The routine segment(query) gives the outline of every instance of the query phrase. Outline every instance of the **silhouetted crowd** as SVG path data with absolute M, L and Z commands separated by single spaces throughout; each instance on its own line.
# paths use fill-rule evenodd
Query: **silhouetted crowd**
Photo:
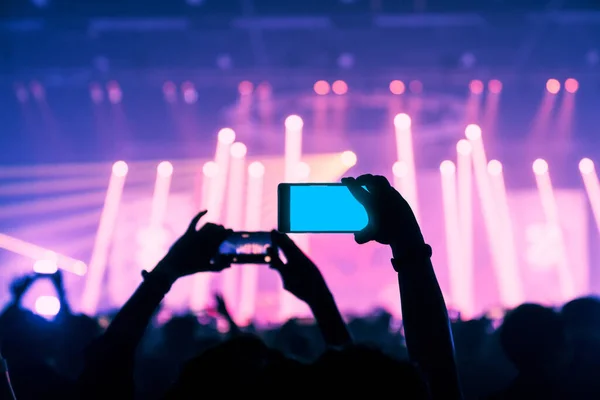
M 392 248 L 391 272 L 397 273 L 403 319 L 401 327 L 396 325 L 387 311 L 377 310 L 370 315 L 344 320 L 317 266 L 284 234 L 272 231 L 271 267 L 279 272 L 285 289 L 309 306 L 315 320 L 290 320 L 281 326 L 259 329 L 254 326 L 238 326 L 231 317 L 223 298 L 215 296 L 215 315 L 198 317 L 194 315 L 175 316 L 164 324 L 157 317 L 161 301 L 178 279 L 196 273 L 217 272 L 230 266 L 211 263 L 220 245 L 232 231 L 211 222 L 197 228 L 204 211 L 193 219 L 190 226 L 153 270 L 143 273 L 140 286 L 122 308 L 108 321 L 70 312 L 59 272 L 51 276 L 62 304 L 58 316 L 49 321 L 19 306 L 34 277 L 26 276 L 11 284 L 12 299 L 0 316 L 0 351 L 8 366 L 0 387 L 0 400 L 12 398 L 29 399 L 189 399 L 255 395 L 259 398 L 276 398 L 320 396 L 390 397 L 409 399 L 600 399 L 600 300 L 592 297 L 576 299 L 557 309 L 526 303 L 500 316 L 463 321 L 458 317 L 450 320 L 430 259 L 433 250 L 425 242 L 411 208 L 384 177 L 366 175 L 342 180 L 370 215 L 368 227 L 355 235 L 357 245 L 374 240 Z M 218 322 L 227 321 L 226 330 Z

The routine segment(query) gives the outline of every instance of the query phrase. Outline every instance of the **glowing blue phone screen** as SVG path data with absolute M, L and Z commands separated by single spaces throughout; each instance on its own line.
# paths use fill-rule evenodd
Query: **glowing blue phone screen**
M 346 186 L 340 185 L 333 186 L 321 185 L 301 185 L 297 186 L 290 186 L 290 231 L 295 232 L 356 232 L 361 230 L 368 224 L 368 217 L 365 209 L 353 196 Z

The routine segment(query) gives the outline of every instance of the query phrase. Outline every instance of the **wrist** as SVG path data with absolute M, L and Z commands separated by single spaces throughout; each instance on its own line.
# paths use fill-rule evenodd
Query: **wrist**
M 409 247 L 405 247 L 394 252 L 393 253 L 393 257 L 391 261 L 393 267 L 396 272 L 400 273 L 404 268 L 417 265 L 422 266 L 426 263 L 431 264 L 432 248 L 427 244 L 423 242 L 423 243 Z
M 172 267 L 167 263 L 160 261 L 157 265 L 152 271 L 148 273 L 148 276 L 152 277 L 153 279 L 157 279 L 171 285 L 175 283 L 179 277 L 177 273 L 173 271 Z
M 310 298 L 305 300 L 307 304 L 314 312 L 314 309 L 320 309 L 326 307 L 335 302 L 332 294 L 327 287 L 315 292 Z
M 394 258 L 401 258 L 408 253 L 412 253 L 416 250 L 423 248 L 426 244 L 424 239 L 421 234 L 409 240 L 397 238 L 391 241 L 390 245 L 392 252 Z

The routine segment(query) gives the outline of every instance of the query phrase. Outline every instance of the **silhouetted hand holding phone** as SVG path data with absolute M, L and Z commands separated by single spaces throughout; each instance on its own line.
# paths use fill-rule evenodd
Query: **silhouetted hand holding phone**
M 331 293 L 319 269 L 286 234 L 276 231 L 272 231 L 271 236 L 274 247 L 269 249 L 269 254 L 271 258 L 271 267 L 279 272 L 282 279 L 284 288 L 299 299 L 307 303 L 311 309 L 323 335 L 325 342 L 331 346 L 342 346 L 352 342 L 352 340 Z M 285 264 L 280 260 L 277 248 L 282 251 L 287 261 Z
M 197 230 L 197 225 L 199 221 L 208 211 L 202 211 L 194 217 L 185 233 L 178 239 L 155 269 L 157 271 L 162 272 L 171 277 L 173 281 L 181 277 L 194 274 L 200 272 L 206 272 L 210 271 L 215 272 L 225 269 L 228 265 L 215 264 L 211 263 L 211 259 L 217 254 L 219 247 L 223 242 L 233 231 L 222 226 L 210 223 L 205 224 L 201 229 Z
M 365 208 L 369 218 L 366 228 L 355 234 L 356 242 L 360 244 L 375 240 L 380 243 L 390 245 L 394 257 L 392 264 L 398 275 L 405 335 L 408 352 L 412 360 L 418 364 L 427 377 L 433 399 L 462 399 L 462 395 L 455 363 L 453 341 L 445 303 L 431 261 L 431 247 L 426 245 L 418 223 L 408 203 L 390 184 L 384 176 L 363 175 L 357 178 L 343 178 L 342 182 Z
M 369 217 L 368 225 L 361 231 L 355 234 L 356 243 L 362 244 L 373 240 L 382 244 L 407 246 L 423 244 L 424 240 L 419 226 L 410 206 L 400 193 L 393 188 L 385 177 L 367 174 L 354 178 L 343 178 L 342 183 L 346 185 L 355 198 L 364 206 Z

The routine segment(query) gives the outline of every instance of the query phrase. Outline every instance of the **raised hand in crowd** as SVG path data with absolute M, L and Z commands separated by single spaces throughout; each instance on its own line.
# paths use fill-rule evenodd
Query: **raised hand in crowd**
M 203 211 L 194 217 L 184 234 L 178 239 L 165 256 L 151 272 L 143 272 L 144 281 L 115 317 L 102 337 L 90 346 L 86 355 L 86 367 L 80 379 L 81 395 L 87 398 L 105 398 L 111 394 L 111 387 L 120 386 L 123 398 L 132 398 L 134 394 L 133 376 L 135 351 L 154 313 L 174 282 L 179 278 L 201 272 L 215 271 L 226 267 L 210 263 L 221 244 L 233 232 L 222 226 L 208 223 L 198 230 L 197 225 L 207 211 Z
M 10 289 L 12 297 L 12 303 L 19 304 L 23 296 L 35 281 L 39 277 L 34 274 L 30 274 L 18 278 L 14 280 L 10 286 Z
M 351 343 L 352 339 L 338 309 L 332 294 L 318 268 L 286 234 L 273 231 L 271 235 L 273 246 L 269 251 L 271 258 L 271 267 L 280 273 L 284 288 L 299 299 L 305 302 L 310 307 L 322 333 L 326 344 L 330 346 L 341 346 Z M 287 262 L 283 263 L 278 254 L 278 249 L 282 251 Z
M 226 320 L 229 326 L 229 332 L 231 336 L 240 335 L 241 331 L 239 327 L 232 317 L 228 309 L 224 299 L 221 294 L 215 294 L 216 312 Z
M 356 199 L 365 207 L 369 218 L 368 225 L 354 236 L 358 244 L 374 241 L 390 245 L 394 258 L 391 263 L 398 275 L 405 335 L 408 351 L 412 360 L 418 364 L 427 378 L 433 399 L 462 399 L 462 395 L 455 363 L 453 341 L 445 303 L 431 263 L 431 247 L 426 244 L 415 216 L 406 200 L 392 186 L 384 176 L 363 175 L 357 178 L 347 178 L 341 179 Z
M 52 274 L 48 276 L 52 283 L 56 291 L 58 298 L 60 302 L 60 316 L 66 316 L 71 315 L 71 310 L 70 305 L 67 298 L 66 291 L 64 285 L 63 274 L 62 270 L 58 269 L 57 271 Z
M 200 220 L 208 211 L 202 211 L 194 217 L 185 233 L 176 241 L 168 252 L 153 271 L 161 274 L 169 278 L 174 282 L 178 278 L 194 274 L 200 272 L 217 272 L 226 268 L 228 266 L 211 262 L 223 241 L 232 233 L 232 230 L 224 228 L 223 226 L 210 223 L 206 224 L 197 230 L 197 226 Z

